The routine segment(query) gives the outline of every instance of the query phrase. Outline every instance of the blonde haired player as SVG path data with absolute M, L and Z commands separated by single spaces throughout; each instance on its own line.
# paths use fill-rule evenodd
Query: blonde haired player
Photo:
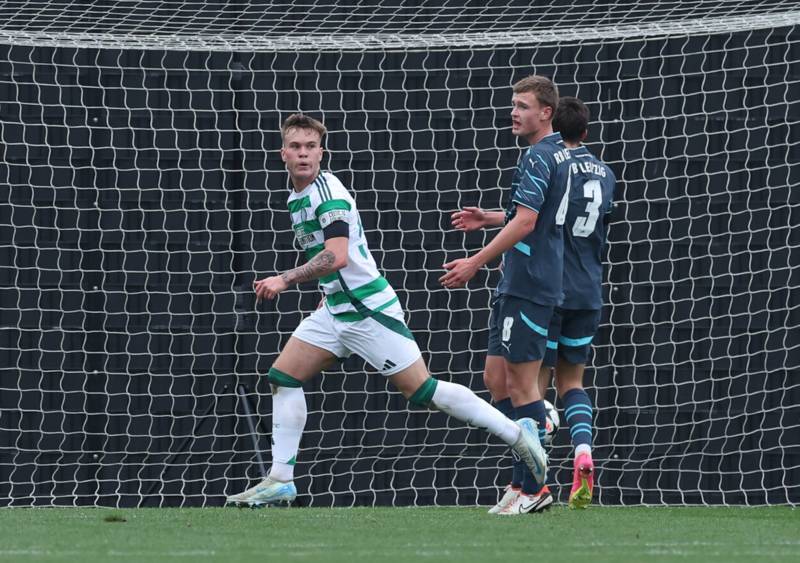
M 440 410 L 462 421 L 484 429 L 502 439 L 524 460 L 537 480 L 543 483 L 546 473 L 546 455 L 539 441 L 537 423 L 529 418 L 513 421 L 464 386 L 431 378 L 418 347 L 404 320 L 404 314 L 393 288 L 379 272 L 369 250 L 355 202 L 346 188 L 333 174 L 319 171 L 323 153 L 322 140 L 327 131 L 321 122 L 301 114 L 293 114 L 282 125 L 283 144 L 280 152 L 294 188 L 287 202 L 296 238 L 308 258 L 308 262 L 297 268 L 256 281 L 254 287 L 258 299 L 273 299 L 292 285 L 317 279 L 325 295 L 324 304 L 300 323 L 268 373 L 273 398 L 272 464 L 268 477 L 253 487 L 227 498 L 228 504 L 253 507 L 293 502 L 297 494 L 293 479 L 299 444 L 306 420 L 306 404 L 302 385 L 338 358 L 358 354 L 388 378 L 411 403 Z

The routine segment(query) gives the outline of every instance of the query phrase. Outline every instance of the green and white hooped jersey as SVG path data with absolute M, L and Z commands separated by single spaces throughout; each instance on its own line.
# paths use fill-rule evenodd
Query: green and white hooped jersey
M 349 226 L 348 265 L 335 273 L 319 279 L 320 286 L 326 296 L 326 306 L 337 319 L 343 321 L 354 321 L 363 319 L 371 313 L 383 310 L 398 302 L 396 294 L 385 278 L 379 272 L 369 250 L 355 201 L 341 182 L 332 173 L 322 172 L 313 183 L 300 192 L 292 191 L 288 199 L 288 206 L 296 239 L 309 260 L 324 249 L 324 238 L 322 229 L 335 221 L 345 221 Z

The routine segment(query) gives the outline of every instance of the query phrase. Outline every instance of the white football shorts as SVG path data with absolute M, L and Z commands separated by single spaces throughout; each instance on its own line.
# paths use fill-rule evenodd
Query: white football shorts
M 360 320 L 342 321 L 333 316 L 326 306 L 322 306 L 310 315 L 304 318 L 292 336 L 307 343 L 327 350 L 339 358 L 346 358 L 355 353 L 364 359 L 384 376 L 389 376 L 399 372 L 413 364 L 421 355 L 419 348 L 404 320 L 404 314 L 401 306 L 396 303 L 390 307 L 372 316 Z

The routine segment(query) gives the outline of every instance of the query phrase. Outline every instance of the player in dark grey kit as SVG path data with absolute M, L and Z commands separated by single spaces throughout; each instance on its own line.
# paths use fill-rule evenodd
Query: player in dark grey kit
M 591 455 L 592 435 L 592 403 L 583 387 L 583 375 L 591 344 L 598 327 L 602 305 L 603 256 L 606 244 L 607 219 L 611 210 L 616 180 L 612 170 L 588 151 L 581 143 L 586 138 L 589 120 L 589 110 L 582 101 L 573 97 L 565 97 L 560 100 L 553 122 L 554 129 L 559 131 L 573 158 L 567 172 L 570 185 L 569 205 L 564 230 L 564 264 L 563 279 L 564 301 L 555 311 L 553 320 L 548 328 L 548 350 L 540 377 L 540 390 L 547 387 L 550 366 L 555 368 L 557 393 L 561 399 L 575 451 L 573 481 L 569 501 L 570 508 L 584 508 L 591 503 L 594 481 L 594 468 Z
M 561 302 L 563 258 L 562 226 L 566 218 L 568 196 L 565 176 L 572 157 L 564 147 L 559 133 L 554 133 L 551 121 L 558 103 L 558 90 L 548 78 L 530 75 L 513 86 L 512 111 L 512 132 L 532 145 L 523 152 L 513 178 L 505 212 L 485 212 L 477 208 L 465 208 L 453 215 L 453 226 L 464 231 L 496 226 L 504 227 L 484 249 L 472 256 L 445 264 L 448 271 L 440 280 L 447 288 L 462 287 L 483 265 L 503 254 L 502 277 L 494 294 L 484 381 L 499 409 L 508 416 L 531 418 L 537 422 L 540 440 L 544 435 L 546 424 L 546 408 L 538 390 L 537 379 L 546 347 L 547 331 L 555 306 Z M 552 495 L 533 495 L 542 485 L 527 472 L 527 477 L 519 488 L 508 486 L 501 502 L 489 512 L 506 515 L 520 514 L 541 509 L 552 503 Z

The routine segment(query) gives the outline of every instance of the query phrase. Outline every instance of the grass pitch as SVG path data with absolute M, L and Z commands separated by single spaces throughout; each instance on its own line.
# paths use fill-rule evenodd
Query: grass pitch
M 453 561 L 463 562 L 510 561 L 584 561 L 588 563 L 631 561 L 679 562 L 800 561 L 800 511 L 785 507 L 757 508 L 604 508 L 593 506 L 584 511 L 572 511 L 559 506 L 543 514 L 506 518 L 494 517 L 479 508 L 234 509 L 16 509 L 0 510 L 0 561 L 29 562 L 73 561 L 88 562 L 255 561 L 376 562 Z

